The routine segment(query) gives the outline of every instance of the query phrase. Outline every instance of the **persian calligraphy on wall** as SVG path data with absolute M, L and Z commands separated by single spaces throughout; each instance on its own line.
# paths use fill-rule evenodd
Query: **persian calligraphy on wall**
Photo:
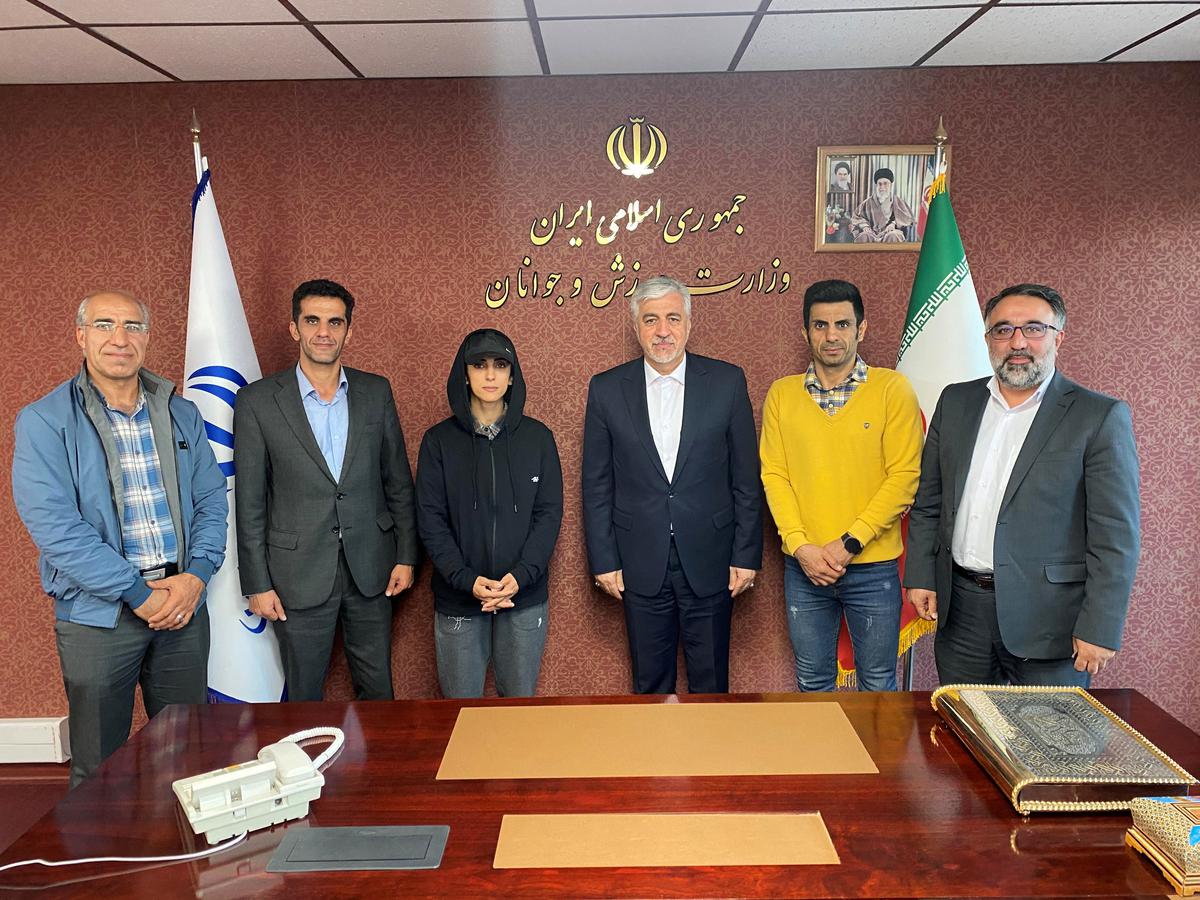
M 513 271 L 496 276 L 484 287 L 484 300 L 489 309 L 498 309 L 511 301 L 548 300 L 560 308 L 569 301 L 586 302 L 598 310 L 607 307 L 616 297 L 630 297 L 640 282 L 642 265 L 637 249 L 648 244 L 703 252 L 703 241 L 735 240 L 747 232 L 748 193 L 733 191 L 728 202 L 713 206 L 662 197 L 636 198 L 615 206 L 603 206 L 592 199 L 561 201 L 552 209 L 533 212 L 526 239 L 533 250 L 525 251 Z M 681 262 L 677 270 L 691 273 L 689 289 L 695 297 L 725 293 L 785 293 L 793 280 L 778 254 L 736 272 L 716 272 L 697 255 Z M 667 157 L 667 139 L 662 130 L 639 116 L 631 116 L 628 123 L 610 130 L 605 146 L 607 159 L 616 171 L 639 180 L 654 173 Z M 596 278 L 584 274 L 599 268 L 595 258 L 596 248 L 604 248 L 606 275 Z

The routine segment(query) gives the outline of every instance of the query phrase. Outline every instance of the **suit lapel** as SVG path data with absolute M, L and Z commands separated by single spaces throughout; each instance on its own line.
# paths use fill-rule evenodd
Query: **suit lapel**
M 999 510 L 1003 511 L 1011 501 L 1017 489 L 1030 470 L 1033 462 L 1056 429 L 1073 402 L 1073 385 L 1056 372 L 1046 390 L 1010 475 Z
M 355 452 L 362 441 L 362 436 L 368 418 L 367 414 L 368 404 L 365 390 L 361 384 L 361 379 L 355 379 L 352 374 L 352 370 L 347 370 L 347 397 L 349 404 L 349 412 L 347 445 L 345 450 L 341 472 L 343 479 L 348 471 Z
M 963 412 L 963 424 L 961 432 L 962 439 L 958 446 L 959 451 L 955 471 L 953 509 L 957 510 L 960 504 L 971 465 L 974 450 L 986 405 L 990 400 L 990 393 L 987 387 L 988 382 L 985 380 L 978 383 L 977 387 L 969 392 L 965 402 L 967 407 Z
M 622 387 L 624 396 L 634 429 L 638 437 L 656 470 L 664 480 L 669 482 L 654 442 L 649 419 L 644 370 L 644 362 L 639 359 L 629 369 L 622 380 Z
M 280 385 L 275 396 L 276 402 L 284 418 L 293 432 L 297 440 L 325 476 L 332 482 L 336 483 L 321 453 L 312 431 L 300 394 L 294 369 L 284 373 L 280 380 Z
M 687 366 L 685 378 L 687 382 L 691 382 L 690 386 L 685 383 L 683 409 L 680 442 L 674 470 L 676 477 L 683 470 L 683 466 L 698 430 L 700 416 L 706 399 L 704 395 L 707 387 L 704 378 L 708 373 L 706 369 L 696 356 L 690 355 L 686 358 Z

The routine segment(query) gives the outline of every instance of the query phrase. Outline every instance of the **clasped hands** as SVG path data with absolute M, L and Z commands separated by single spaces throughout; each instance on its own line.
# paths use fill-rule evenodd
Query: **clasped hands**
M 519 586 L 514 576 L 510 573 L 506 573 L 500 580 L 490 579 L 483 576 L 478 576 L 475 581 L 472 590 L 473 595 L 481 602 L 481 611 L 485 613 L 497 613 L 499 609 L 513 608 L 515 604 L 512 599 L 519 590 Z
M 795 556 L 804 573 L 812 583 L 821 586 L 828 586 L 834 584 L 845 574 L 846 568 L 853 557 L 838 538 L 824 545 L 806 544 L 796 549 Z
M 189 623 L 198 604 L 205 585 L 198 576 L 185 572 L 146 583 L 151 589 L 150 597 L 132 612 L 145 621 L 151 630 L 179 630 Z

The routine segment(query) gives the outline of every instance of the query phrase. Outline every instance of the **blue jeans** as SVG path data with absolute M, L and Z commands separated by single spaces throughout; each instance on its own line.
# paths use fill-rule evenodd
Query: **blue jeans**
M 844 614 L 853 645 L 858 689 L 865 691 L 897 690 L 896 672 L 902 599 L 897 560 L 849 565 L 844 575 L 831 586 L 818 586 L 808 579 L 795 557 L 785 557 L 784 584 L 787 622 L 795 659 L 797 687 L 801 691 L 832 691 L 836 685 L 838 632 Z
M 516 606 L 499 612 L 460 617 L 435 612 L 435 645 L 439 685 L 445 698 L 477 698 L 483 696 L 486 672 L 489 660 L 494 662 L 496 689 L 501 697 L 534 697 L 548 630 L 548 600 L 528 604 L 518 601 Z

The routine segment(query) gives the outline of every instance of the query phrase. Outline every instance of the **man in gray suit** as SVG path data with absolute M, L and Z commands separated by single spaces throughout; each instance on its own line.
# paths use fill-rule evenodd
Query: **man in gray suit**
M 946 387 L 928 429 L 919 487 L 911 512 L 904 584 L 920 616 L 939 622 L 934 652 L 941 683 L 1088 684 L 1118 650 L 1139 554 L 1139 472 L 1129 407 L 1123 402 L 1083 388 L 1055 372 L 1055 354 L 1064 337 L 1067 310 L 1059 293 L 1043 285 L 1019 284 L 1002 291 L 985 305 L 986 338 L 995 377 Z
M 293 294 L 290 333 L 300 350 L 298 364 L 241 389 L 235 411 L 236 512 L 241 589 L 249 597 L 250 611 L 275 623 L 290 701 L 321 700 L 336 624 L 341 621 L 346 654 L 357 699 L 391 699 L 391 598 L 411 586 L 417 554 L 412 477 L 390 384 L 384 377 L 341 366 L 340 355 L 352 336 L 353 296 L 337 282 L 318 280 L 302 283 Z

